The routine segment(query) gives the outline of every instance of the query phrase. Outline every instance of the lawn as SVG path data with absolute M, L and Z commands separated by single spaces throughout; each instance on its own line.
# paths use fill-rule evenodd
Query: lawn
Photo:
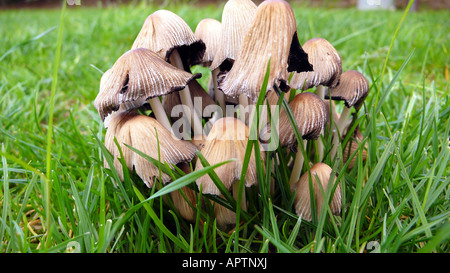
M 221 19 L 222 6 L 193 6 L 183 3 L 177 5 L 159 6 L 136 5 L 113 7 L 95 7 L 75 6 L 67 7 L 61 19 L 61 9 L 45 10 L 0 10 L 0 141 L 1 145 L 0 218 L 0 252 L 162 252 L 166 253 L 207 252 L 327 252 L 351 253 L 360 252 L 427 252 L 448 253 L 450 234 L 449 122 L 450 112 L 449 89 L 450 11 L 425 11 L 406 13 L 402 11 L 359 11 L 355 9 L 330 9 L 294 6 L 300 44 L 314 37 L 322 37 L 331 42 L 342 58 L 343 70 L 358 70 L 366 76 L 370 84 L 370 92 L 357 117 L 367 148 L 367 160 L 357 156 L 357 164 L 351 170 L 341 162 L 332 162 L 328 156 L 324 159 L 338 174 L 337 178 L 342 188 L 342 213 L 338 216 L 323 214 L 312 222 L 304 221 L 295 214 L 292 197 L 285 190 L 282 183 L 276 184 L 273 195 L 248 190 L 248 213 L 242 213 L 240 227 L 224 229 L 217 226 L 210 208 L 199 209 L 193 222 L 185 221 L 177 212 L 167 195 L 149 199 L 158 189 L 148 189 L 139 178 L 130 173 L 122 184 L 113 171 L 103 167 L 105 129 L 93 103 L 98 93 L 101 75 L 125 52 L 129 50 L 146 17 L 158 9 L 168 9 L 180 15 L 194 31 L 199 21 L 205 18 Z M 291 169 L 279 164 L 272 173 L 261 173 L 262 180 L 284 181 Z M 199 81 L 206 88 L 210 70 L 195 66 L 192 71 L 204 74 Z M 59 33 L 61 37 L 60 55 L 57 50 Z M 197 200 L 210 199 L 198 193 Z M 193 189 L 196 184 L 186 180 Z

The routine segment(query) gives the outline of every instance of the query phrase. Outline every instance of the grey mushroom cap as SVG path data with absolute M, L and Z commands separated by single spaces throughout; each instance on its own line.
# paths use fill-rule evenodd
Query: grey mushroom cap
M 318 138 L 323 130 L 327 122 L 329 114 L 325 102 L 319 98 L 316 94 L 308 92 L 297 94 L 289 104 L 291 110 L 298 127 L 299 131 L 303 139 L 314 140 Z M 295 134 L 288 117 L 285 111 L 283 109 L 279 118 L 279 138 L 281 146 L 286 147 L 294 148 L 297 142 Z M 270 133 L 270 126 L 267 126 L 265 131 L 262 134 Z M 268 139 L 266 135 L 263 139 Z
M 361 73 L 357 71 L 353 70 L 349 70 L 342 73 L 339 83 L 336 87 L 329 89 L 328 93 L 325 94 L 325 98 L 329 99 L 330 98 L 334 100 L 342 100 L 348 108 L 353 107 L 358 110 L 361 106 L 368 94 L 370 89 L 368 81 L 365 76 Z
M 203 41 L 196 37 L 194 33 L 186 22 L 179 15 L 167 10 L 158 10 L 147 17 L 143 25 L 132 46 L 132 49 L 139 48 L 147 48 L 158 54 L 169 63 L 170 61 L 170 56 L 175 49 L 177 50 L 183 62 L 184 69 L 189 72 L 189 67 L 201 63 L 206 47 Z
M 103 75 L 100 84 L 100 90 L 94 102 L 95 107 L 103 120 L 111 113 L 119 110 L 122 105 L 126 105 L 124 109 L 136 108 L 147 102 L 147 100 L 154 97 L 163 96 L 183 89 L 193 80 L 201 77 L 201 74 L 192 74 L 177 68 L 171 65 L 155 53 L 148 49 L 140 48 L 130 50 L 121 56 L 109 70 Z
M 329 182 L 331 178 L 332 170 L 326 163 L 316 163 L 309 171 L 302 175 L 296 185 L 295 207 L 297 215 L 308 221 L 312 221 L 311 197 L 309 180 L 311 176 L 313 193 L 316 209 L 317 216 L 319 216 L 321 212 L 324 199 L 321 188 L 326 191 L 327 187 L 332 186 Z M 342 207 L 342 201 L 340 184 L 338 184 L 331 200 L 330 208 L 333 215 L 339 215 Z M 335 181 L 336 177 L 332 180 Z M 318 177 L 319 181 L 316 181 Z
M 313 66 L 314 71 L 295 73 L 289 84 L 292 88 L 297 89 L 306 90 L 315 86 L 324 85 L 322 86 L 332 87 L 336 86 L 342 73 L 342 61 L 340 56 L 336 49 L 332 45 L 332 44 L 325 39 L 321 38 L 312 38 L 303 44 L 303 49 L 308 55 L 308 60 Z
M 160 177 L 162 182 L 167 183 L 171 181 L 171 177 L 167 174 L 162 172 L 160 176 L 159 168 L 146 159 L 135 152 L 125 145 L 130 146 L 155 159 L 167 164 L 173 169 L 173 165 L 191 161 L 196 154 L 197 148 L 194 144 L 184 140 L 177 139 L 155 119 L 145 115 L 141 115 L 136 111 L 124 111 L 113 116 L 105 135 L 105 147 L 110 151 L 114 158 L 114 166 L 119 175 L 119 178 L 123 180 L 123 176 L 122 165 L 118 159 L 121 155 L 114 140 L 116 139 L 122 151 L 123 158 L 129 171 L 135 171 L 136 173 L 148 187 L 153 187 L 154 181 Z M 106 168 L 112 168 L 110 167 L 105 159 L 104 164 Z
M 270 59 L 270 71 L 267 91 L 271 91 L 274 85 L 279 86 L 282 91 L 286 92 L 291 89 L 287 84 L 289 77 L 289 72 L 295 71 L 299 72 L 306 71 L 312 71 L 312 67 L 307 58 L 307 54 L 303 50 L 298 40 L 296 20 L 291 6 L 286 1 L 280 0 L 266 0 L 258 6 L 252 21 L 242 42 L 238 56 L 231 69 L 228 73 L 219 75 L 219 89 L 223 91 L 225 95 L 235 98 L 243 94 L 247 96 L 253 104 L 257 99 L 263 83 L 269 61 Z
M 222 14 L 222 25 L 220 41 L 220 45 L 216 53 L 213 61 L 210 67 L 210 71 L 219 68 L 222 70 L 228 70 L 232 65 L 238 56 L 241 44 L 257 8 L 256 4 L 249 0 L 228 0 L 224 6 Z

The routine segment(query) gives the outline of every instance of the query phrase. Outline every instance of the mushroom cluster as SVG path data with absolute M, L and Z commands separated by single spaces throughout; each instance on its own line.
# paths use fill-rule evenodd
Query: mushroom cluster
M 333 173 L 330 167 L 323 162 L 326 157 L 334 161 L 342 138 L 347 132 L 351 110 L 360 108 L 369 89 L 367 81 L 361 73 L 352 70 L 342 73 L 342 61 L 335 48 L 323 38 L 314 38 L 301 45 L 297 32 L 297 24 L 292 7 L 285 0 L 266 0 L 257 5 L 250 0 L 228 0 L 224 6 L 221 21 L 210 18 L 202 19 L 193 31 L 181 17 L 169 10 L 157 10 L 147 17 L 130 49 L 117 59 L 113 66 L 103 74 L 94 104 L 106 128 L 105 145 L 114 158 L 114 167 L 104 163 L 106 168 L 115 168 L 123 180 L 123 167 L 140 177 L 147 187 L 153 187 L 156 181 L 166 184 L 172 182 L 172 177 L 161 171 L 159 167 L 135 152 L 138 150 L 172 169 L 177 167 L 187 173 L 200 170 L 205 167 L 196 155 L 200 152 L 210 165 L 232 160 L 214 170 L 226 189 L 237 201 L 239 184 L 243 183 L 247 187 L 257 186 L 256 163 L 265 166 L 265 162 L 256 162 L 253 150 L 248 165 L 244 166 L 244 158 L 251 135 L 250 130 L 255 110 L 243 111 L 246 107 L 255 106 L 260 94 L 265 94 L 264 105 L 277 105 L 279 90 L 287 102 L 303 141 L 298 141 L 285 109 L 278 110 L 279 115 L 278 124 L 278 130 L 259 128 L 255 140 L 262 146 L 271 136 L 276 138 L 283 151 L 293 156 L 289 166 L 292 171 L 289 183 L 296 200 L 295 210 L 303 219 L 311 221 L 311 206 L 321 210 L 323 197 Z M 180 214 L 187 220 L 195 219 L 195 189 L 207 195 L 221 195 L 220 191 L 207 174 L 196 180 L 195 187 L 185 187 L 171 195 Z M 235 224 L 235 213 L 215 203 L 215 216 L 218 224 Z M 191 72 L 194 66 L 204 66 L 210 70 L 208 86 L 204 88 L 197 80 L 203 75 Z M 341 206 L 340 189 L 338 184 L 331 199 L 331 213 L 338 214 Z M 333 147 L 325 147 L 325 127 L 332 120 Z M 344 110 L 338 115 L 333 100 L 345 102 Z M 302 153 L 311 143 L 316 148 L 312 154 Z M 244 190 L 240 205 L 245 211 L 246 203 Z M 267 153 L 261 146 L 261 161 L 265 160 Z M 306 171 L 301 167 L 318 161 Z M 264 81 L 268 82 L 266 90 L 262 90 Z M 315 201 L 318 205 L 310 206 Z

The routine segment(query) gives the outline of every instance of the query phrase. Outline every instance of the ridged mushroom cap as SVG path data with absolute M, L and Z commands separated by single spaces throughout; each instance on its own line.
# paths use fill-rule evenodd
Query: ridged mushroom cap
M 361 106 L 368 94 L 370 89 L 368 81 L 365 76 L 361 73 L 357 71 L 353 70 L 348 70 L 341 74 L 340 80 L 338 85 L 334 88 L 330 88 L 328 94 L 325 94 L 325 98 L 330 98 L 334 100 L 343 100 L 345 104 L 349 108 L 353 106 L 358 110 Z
M 249 129 L 244 123 L 237 119 L 232 117 L 224 117 L 215 122 L 202 147 L 201 152 L 210 165 L 212 165 L 232 159 L 236 159 L 215 169 L 216 173 L 223 183 L 226 188 L 230 189 L 235 181 L 240 180 L 243 163 L 249 134 Z M 199 178 L 196 182 L 199 188 L 202 186 L 203 193 L 218 195 L 221 193 L 209 176 L 206 175 Z M 257 184 L 256 166 L 254 150 L 251 155 L 245 179 L 245 186 L 248 187 Z M 203 168 L 199 158 L 196 163 L 196 170 Z
M 329 183 L 331 177 L 332 169 L 324 163 L 316 163 L 309 171 L 302 175 L 296 185 L 295 207 L 297 215 L 308 221 L 312 221 L 311 203 L 309 181 L 311 175 L 313 194 L 316 208 L 317 216 L 321 213 L 324 197 L 321 191 L 325 192 L 328 186 L 334 186 Z M 330 206 L 331 212 L 335 215 L 339 215 L 342 204 L 340 184 L 338 184 L 334 193 Z M 336 180 L 336 176 L 333 181 L 333 184 Z M 319 180 L 317 182 L 316 175 Z M 319 185 L 320 182 L 321 188 Z
M 289 72 L 295 71 L 299 72 L 306 71 L 312 71 L 311 64 L 308 62 L 307 55 L 301 47 L 297 37 L 297 29 L 296 20 L 291 6 L 285 0 L 267 0 L 259 5 L 242 43 L 238 56 L 235 61 L 231 70 L 227 73 L 219 76 L 219 88 L 228 96 L 236 98 L 241 94 L 245 94 L 252 103 L 256 101 L 263 83 L 269 61 L 270 59 L 270 72 L 268 84 L 268 92 L 275 85 L 279 86 L 281 90 L 285 92 L 291 89 L 287 84 L 289 76 Z
M 155 119 L 147 116 L 138 114 L 135 110 L 131 112 L 123 112 L 113 116 L 105 135 L 105 146 L 112 154 L 114 158 L 114 166 L 118 173 L 120 178 L 123 180 L 122 166 L 117 158 L 121 157 L 118 148 L 113 139 L 116 138 L 122 151 L 128 169 L 135 172 L 144 182 L 149 187 L 153 187 L 155 178 L 159 178 L 159 168 L 127 147 L 126 144 L 161 162 L 166 163 L 173 168 L 172 164 L 175 165 L 184 162 L 188 162 L 192 160 L 196 154 L 197 148 L 195 145 L 187 141 L 177 139 Z M 161 174 L 161 182 L 166 183 L 171 182 L 171 177 L 163 172 Z M 108 164 L 105 159 L 104 166 L 108 168 Z M 159 141 L 159 149 L 160 159 L 158 155 L 158 139 Z
M 198 64 L 201 62 L 205 49 L 205 44 L 199 39 L 195 35 L 187 23 L 178 15 L 168 10 L 158 10 L 147 17 L 143 25 L 132 46 L 132 49 L 137 48 L 146 48 L 151 50 L 158 54 L 169 63 L 170 61 L 170 55 L 175 48 L 179 53 L 186 70 L 191 66 Z
M 150 50 L 142 48 L 138 48 L 129 51 L 122 55 L 115 63 L 112 68 L 103 74 L 100 84 L 100 90 L 94 102 L 95 107 L 103 120 L 112 112 L 118 111 L 121 105 L 125 105 L 124 110 L 138 107 L 145 103 L 150 98 L 167 95 L 167 94 L 184 89 L 186 85 L 194 79 L 201 77 L 201 74 L 192 74 L 176 68 L 165 61 L 159 56 Z
M 351 139 L 349 141 L 343 152 L 343 162 L 345 163 L 348 161 L 349 157 L 353 155 L 357 150 L 359 151 L 361 143 L 363 140 L 363 136 L 359 128 L 356 128 Z M 362 160 L 365 161 L 367 157 L 367 143 L 366 141 L 364 147 L 361 151 Z M 354 166 L 358 158 L 358 154 L 356 154 L 351 160 L 351 161 L 348 166 L 348 169 L 352 169 Z M 344 134 L 343 139 L 345 139 L 346 135 L 345 136 Z
M 291 111 L 299 129 L 299 133 L 301 134 L 303 139 L 315 140 L 319 137 L 327 122 L 328 116 L 328 109 L 326 106 L 324 101 L 319 98 L 316 94 L 308 92 L 297 94 L 289 104 Z M 287 115 L 285 111 L 282 109 L 279 119 L 279 136 L 280 144 L 284 147 L 293 147 L 297 142 L 295 134 Z
M 292 88 L 297 89 L 306 90 L 315 86 L 323 85 L 324 86 L 332 87 L 336 86 L 342 73 L 342 60 L 336 49 L 332 45 L 332 44 L 325 39 L 321 38 L 313 38 L 304 43 L 302 47 L 304 51 L 308 54 L 308 60 L 313 66 L 314 71 L 295 73 L 289 84 Z
M 206 49 L 200 64 L 203 66 L 208 67 L 211 65 L 220 47 L 221 43 L 222 26 L 221 22 L 211 18 L 203 19 L 198 23 L 194 33 L 196 37 L 204 42 L 206 46 Z
M 251 0 L 228 0 L 224 6 L 222 14 L 222 28 L 219 48 L 210 67 L 210 70 L 214 70 L 227 62 L 226 67 L 228 68 L 237 58 L 241 44 L 253 17 L 256 11 L 257 7 Z

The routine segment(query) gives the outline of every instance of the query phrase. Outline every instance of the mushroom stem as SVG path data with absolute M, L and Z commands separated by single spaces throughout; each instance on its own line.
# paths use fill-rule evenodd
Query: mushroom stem
M 341 136 L 347 122 L 347 118 L 349 117 L 351 109 L 350 108 L 345 106 L 341 114 L 339 119 L 336 123 L 336 128 L 333 132 L 333 146 L 331 152 L 331 158 L 334 159 L 337 152 L 337 148 L 339 145 L 339 136 Z
M 212 77 L 214 88 L 214 94 L 216 102 L 218 102 L 220 107 L 222 108 L 222 117 L 225 117 L 226 115 L 226 105 L 224 95 L 224 93 L 219 90 L 218 87 L 217 77 L 219 72 L 219 68 L 217 68 L 212 71 Z
M 180 91 L 180 98 L 182 103 L 187 106 L 190 111 L 190 118 L 188 118 L 194 131 L 194 134 L 201 134 L 202 132 L 202 124 L 201 119 L 198 115 L 194 108 L 190 91 L 188 84 L 184 89 Z M 170 57 L 172 63 L 177 67 L 184 70 L 184 66 L 182 62 L 181 58 L 177 50 L 175 49 L 172 53 Z
M 318 140 L 317 141 L 317 149 L 319 158 L 319 162 L 322 162 L 323 158 L 324 150 L 324 145 L 322 140 L 323 132 L 320 135 Z M 321 85 L 319 85 L 318 87 L 317 85 L 316 93 L 320 99 L 324 100 L 325 94 L 325 86 Z
M 248 106 L 248 99 L 246 95 L 244 94 L 240 94 L 239 96 L 240 114 L 240 120 L 247 125 L 249 124 L 249 122 L 246 118 L 246 114 L 245 110 Z
M 296 154 L 294 163 L 290 179 L 289 184 L 292 191 L 294 189 L 296 184 L 300 177 L 301 172 L 304 160 L 303 153 L 302 155 L 300 144 L 298 144 L 297 149 L 297 154 Z M 303 147 L 306 148 L 307 142 L 308 141 L 304 139 L 303 142 Z
M 323 100 L 324 100 L 325 92 L 325 86 L 321 85 L 318 85 L 316 89 L 316 93 L 319 98 Z
M 168 130 L 171 132 L 172 132 L 172 130 L 171 125 L 167 116 L 165 112 L 161 102 L 158 97 L 152 97 L 154 98 L 150 98 L 149 101 L 151 108 L 154 113 L 157 120 L 162 125 Z

